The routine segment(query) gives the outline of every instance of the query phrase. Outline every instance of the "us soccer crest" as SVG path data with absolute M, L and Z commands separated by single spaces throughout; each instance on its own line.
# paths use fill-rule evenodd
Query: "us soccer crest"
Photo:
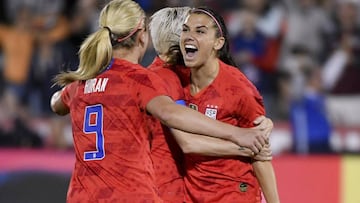
M 217 106 L 211 105 L 207 105 L 207 107 L 205 111 L 205 115 L 211 118 L 216 120 L 217 114 Z

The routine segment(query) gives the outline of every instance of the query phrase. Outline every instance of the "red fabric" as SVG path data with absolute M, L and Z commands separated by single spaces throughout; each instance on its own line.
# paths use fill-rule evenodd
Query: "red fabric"
M 79 82 L 77 81 L 67 85 L 64 89 L 64 90 L 61 95 L 61 99 L 66 106 L 70 108 L 70 105 L 74 96 L 77 92 L 77 87 Z
M 149 101 L 156 96 L 168 94 L 161 79 L 155 74 L 137 64 L 133 64 L 125 60 L 115 59 L 110 69 L 97 76 L 94 88 L 89 88 L 89 84 L 85 81 L 66 87 L 63 93 L 64 102 L 70 106 L 71 119 L 76 159 L 75 166 L 68 191 L 67 202 L 130 202 L 134 203 L 155 202 L 161 202 L 155 183 L 154 171 L 150 153 L 149 133 L 146 122 L 146 106 Z M 90 160 L 85 160 L 85 152 L 102 151 L 99 149 L 104 149 L 104 156 L 98 159 Z M 92 107 L 98 107 L 98 112 L 85 113 Z M 97 145 L 100 140 L 104 140 L 103 145 Z M 75 89 L 76 94 L 69 93 Z M 99 83 L 107 80 L 107 84 Z M 70 94 L 73 98 L 67 98 Z M 89 119 L 85 120 L 87 114 Z
M 182 172 L 181 170 L 182 166 L 183 154 L 179 146 L 168 128 L 164 126 L 156 119 L 152 117 L 149 117 L 152 135 L 151 154 L 155 170 L 156 178 L 156 182 L 159 192 L 160 197 L 166 202 L 171 203 L 182 203 L 184 200 L 184 186 Z M 177 76 L 171 69 L 177 67 L 168 67 L 160 58 L 156 57 L 153 62 L 148 68 L 158 74 L 165 82 L 170 95 L 174 101 L 184 99 L 183 89 Z
M 186 155 L 185 161 L 186 165 L 185 185 L 186 191 L 186 202 L 211 203 L 225 202 L 230 203 L 251 203 L 260 202 L 260 188 L 254 173 L 252 166 L 251 159 L 244 157 L 234 157 L 226 158 L 210 157 L 191 155 Z M 200 112 L 217 120 L 241 127 L 252 127 L 254 118 L 265 114 L 261 96 L 256 89 L 248 79 L 237 69 L 220 62 L 220 70 L 218 75 L 211 84 L 196 95 L 191 95 L 189 86 L 185 88 L 186 103 L 196 109 Z M 247 187 L 246 192 L 241 192 L 239 188 L 241 183 L 246 183 Z

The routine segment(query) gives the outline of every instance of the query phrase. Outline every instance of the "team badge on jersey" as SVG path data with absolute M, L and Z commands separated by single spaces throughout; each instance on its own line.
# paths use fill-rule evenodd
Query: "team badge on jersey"
M 205 111 L 205 115 L 211 118 L 216 120 L 217 112 L 217 106 L 211 105 L 207 105 L 207 107 Z
M 192 103 L 190 103 L 189 106 L 189 108 L 194 109 L 194 110 L 198 111 L 198 106 Z
M 248 185 L 245 183 L 240 183 L 239 186 L 240 191 L 242 192 L 246 192 L 248 188 Z

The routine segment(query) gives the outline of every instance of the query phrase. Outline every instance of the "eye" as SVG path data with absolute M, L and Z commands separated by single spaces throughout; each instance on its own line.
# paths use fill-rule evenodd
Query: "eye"
M 206 33 L 204 30 L 200 29 L 195 31 L 198 32 L 196 33 L 202 34 Z
M 183 32 L 187 32 L 189 29 L 187 27 L 183 27 L 182 30 Z

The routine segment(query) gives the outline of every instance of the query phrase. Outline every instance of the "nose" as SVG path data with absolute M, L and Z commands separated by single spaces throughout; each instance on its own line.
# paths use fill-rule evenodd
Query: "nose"
M 193 33 L 194 32 L 189 31 L 188 32 L 184 32 L 182 33 L 182 37 L 184 41 L 193 40 L 194 40 Z

